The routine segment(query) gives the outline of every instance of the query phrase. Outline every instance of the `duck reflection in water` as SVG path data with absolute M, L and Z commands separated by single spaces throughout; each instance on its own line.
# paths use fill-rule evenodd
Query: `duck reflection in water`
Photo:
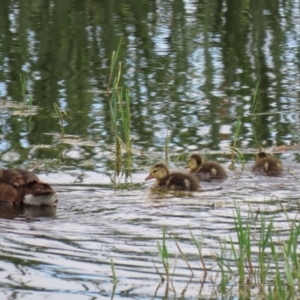
M 0 208 L 0 219 L 14 219 L 18 217 L 24 218 L 29 220 L 32 219 L 41 217 L 48 218 L 52 218 L 56 216 L 56 210 L 57 206 L 30 206 L 26 205 L 16 206 L 11 206 L 1 205 Z

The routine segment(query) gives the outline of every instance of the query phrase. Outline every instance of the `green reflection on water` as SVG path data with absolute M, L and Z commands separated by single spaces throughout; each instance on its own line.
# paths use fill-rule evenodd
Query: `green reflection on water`
M 1 153 L 16 152 L 18 157 L 4 164 L 11 165 L 28 164 L 28 157 L 39 160 L 54 159 L 72 151 L 79 153 L 76 161 L 70 156 L 64 156 L 64 164 L 86 168 L 78 162 L 93 159 L 96 167 L 111 169 L 112 151 L 115 141 L 105 92 L 107 86 L 111 56 L 123 35 L 124 41 L 118 57 L 123 64 L 124 84 L 129 87 L 131 99 L 131 132 L 134 137 L 133 148 L 140 153 L 155 149 L 158 161 L 162 157 L 167 135 L 169 139 L 169 150 L 176 153 L 198 151 L 202 149 L 225 150 L 231 145 L 237 115 L 244 117 L 251 112 L 251 100 L 258 81 L 260 85 L 257 94 L 256 113 L 280 112 L 272 115 L 258 115 L 254 126 L 248 118 L 242 123 L 236 147 L 255 148 L 258 142 L 264 146 L 299 143 L 298 117 L 291 113 L 299 110 L 298 103 L 299 86 L 296 75 L 300 70 L 294 46 L 289 41 L 293 40 L 299 20 L 297 3 L 279 1 L 277 6 L 273 3 L 230 1 L 224 3 L 220 1 L 177 2 L 165 1 L 80 1 L 26 2 L 17 3 L 10 1 L 1 1 L 0 24 L 0 92 L 5 103 L 1 112 L 3 144 Z M 53 109 L 54 102 L 71 117 L 64 120 L 65 137 L 73 137 L 81 143 L 67 143 L 58 138 L 62 126 Z M 26 114 L 27 107 L 16 107 L 24 101 L 19 78 L 20 74 L 27 77 L 27 93 L 32 95 L 32 105 L 36 108 L 30 116 Z M 137 153 L 135 162 L 140 166 L 145 163 L 144 155 Z M 30 150 L 39 145 L 46 145 L 37 150 L 30 154 Z M 29 117 L 32 127 L 28 128 Z

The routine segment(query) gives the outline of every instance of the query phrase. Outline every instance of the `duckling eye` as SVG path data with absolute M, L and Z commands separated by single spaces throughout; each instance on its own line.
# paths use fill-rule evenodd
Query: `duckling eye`
M 156 173 L 157 170 L 153 170 L 153 173 Z

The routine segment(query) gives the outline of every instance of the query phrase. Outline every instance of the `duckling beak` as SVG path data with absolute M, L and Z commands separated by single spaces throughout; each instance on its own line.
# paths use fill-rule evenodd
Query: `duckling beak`
M 149 180 L 154 178 L 151 173 L 145 178 L 145 181 Z
M 188 166 L 187 164 L 184 168 L 186 169 L 190 167 Z

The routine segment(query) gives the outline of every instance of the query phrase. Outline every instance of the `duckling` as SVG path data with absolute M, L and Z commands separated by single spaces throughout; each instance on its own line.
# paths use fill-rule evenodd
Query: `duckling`
M 208 181 L 212 179 L 226 179 L 228 176 L 224 168 L 219 164 L 215 162 L 203 162 L 203 159 L 201 155 L 197 154 L 194 154 L 189 157 L 187 166 L 184 168 L 188 168 L 190 169 L 190 173 L 195 175 L 196 176 L 200 179 L 206 181 Z
M 190 174 L 178 172 L 174 172 L 170 173 L 168 168 L 164 163 L 159 163 L 152 167 L 149 175 L 144 180 L 149 180 L 155 177 L 156 181 L 155 186 L 172 190 L 179 191 L 198 191 L 200 187 L 198 179 Z
M 252 172 L 254 172 L 270 176 L 278 176 L 282 171 L 282 165 L 281 161 L 264 152 L 265 151 L 261 151 L 257 153 L 255 163 L 253 167 Z
M 29 171 L 20 169 L 5 169 L 0 171 L 0 205 L 14 206 L 23 205 L 33 205 L 37 206 L 44 205 L 57 205 L 57 197 L 56 193 L 49 184 L 41 181 L 39 179 L 35 174 Z

